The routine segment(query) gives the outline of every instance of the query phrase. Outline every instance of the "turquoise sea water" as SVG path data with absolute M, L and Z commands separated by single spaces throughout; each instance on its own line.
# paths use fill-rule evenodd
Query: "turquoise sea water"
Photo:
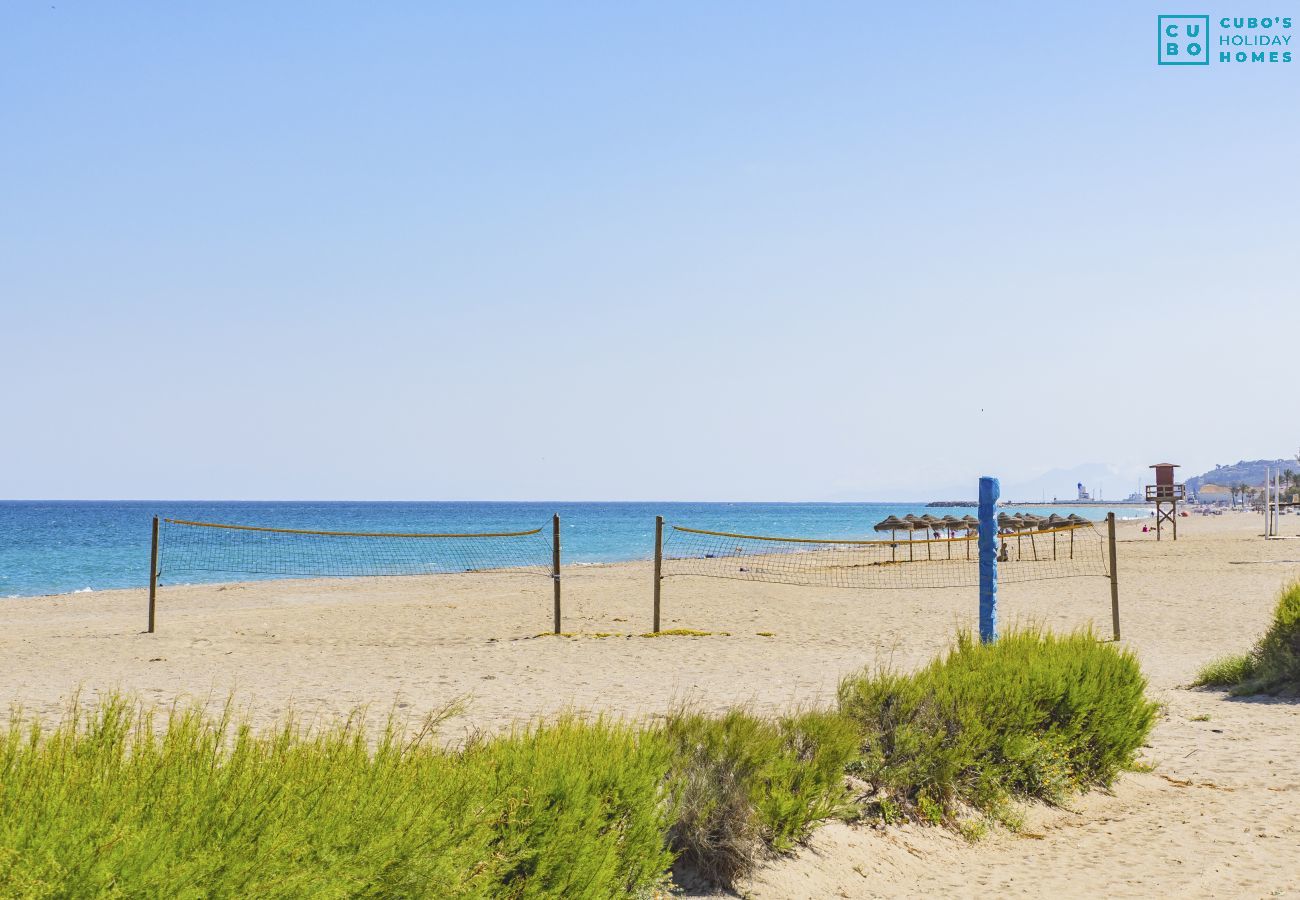
M 548 526 L 553 512 L 561 516 L 565 564 L 625 561 L 648 558 L 652 553 L 655 515 L 663 515 L 668 523 L 715 530 L 778 536 L 845 538 L 875 538 L 872 525 L 889 515 L 924 514 L 961 516 L 974 513 L 973 508 L 928 508 L 922 503 L 700 503 L 628 502 L 624 503 L 502 502 L 219 502 L 180 501 L 80 502 L 0 501 L 0 598 L 143 586 L 147 583 L 151 519 L 154 515 L 192 520 L 289 528 L 352 531 L 443 532 L 513 531 Z M 1039 515 L 1076 513 L 1094 520 L 1104 519 L 1106 508 L 1061 506 L 1029 509 Z M 1143 509 L 1114 508 L 1119 517 L 1145 517 Z

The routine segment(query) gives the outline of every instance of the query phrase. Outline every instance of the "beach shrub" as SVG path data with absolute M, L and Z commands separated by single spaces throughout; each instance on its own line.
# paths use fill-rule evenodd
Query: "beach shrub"
M 720 717 L 682 710 L 668 717 L 663 733 L 675 754 L 670 782 L 674 811 L 669 841 L 684 863 L 707 880 L 729 885 L 752 869 L 765 852 L 788 851 L 806 837 L 817 822 L 851 811 L 844 776 L 846 766 L 855 756 L 860 739 L 852 723 L 832 711 L 812 711 L 775 720 L 756 717 L 736 709 Z
M 214 719 L 195 707 L 156 712 L 114 694 L 90 710 L 75 703 L 51 729 L 14 715 L 0 734 L 0 896 L 328 897 L 541 898 L 651 896 L 677 859 L 706 879 L 731 886 L 767 855 L 792 849 L 822 820 L 872 813 L 887 822 L 911 820 L 954 825 L 978 835 L 985 820 L 964 815 L 968 806 L 1010 822 L 1009 799 L 1023 797 L 1059 802 L 1070 792 L 1110 781 L 1132 761 L 1153 722 L 1154 706 L 1143 698 L 1145 682 L 1132 655 L 1083 633 L 1063 637 L 1017 631 L 986 647 L 964 634 L 947 655 L 914 674 L 864 673 L 841 684 L 838 707 L 772 718 L 735 710 L 719 716 L 681 709 L 655 724 L 563 717 L 450 749 L 435 740 L 436 716 L 412 735 L 390 721 L 378 734 L 367 731 L 359 714 L 330 727 L 309 729 L 288 718 L 273 731 L 257 731 L 237 720 L 230 704 Z
M 1262 694 L 1293 696 L 1300 695 L 1300 581 L 1289 584 L 1282 590 L 1269 628 L 1249 655 L 1216 661 L 1204 667 L 1198 675 L 1195 685 L 1230 687 L 1232 694 L 1239 696 Z
M 1255 659 L 1252 653 L 1222 656 L 1202 666 L 1191 686 L 1224 687 L 1237 685 L 1253 677 L 1255 669 Z
M 1281 594 L 1270 627 L 1258 645 L 1255 654 L 1256 665 L 1251 677 L 1242 687 L 1241 693 L 1264 693 L 1294 694 L 1300 691 L 1300 580 L 1289 585 Z
M 53 731 L 13 722 L 0 743 L 0 896 L 335 897 L 513 897 L 627 896 L 646 892 L 661 881 L 673 858 L 666 845 L 668 746 L 656 733 L 608 721 L 563 719 L 449 751 L 390 726 L 373 743 L 355 718 L 330 730 L 309 734 L 290 722 L 270 734 L 258 734 L 226 717 L 213 721 L 194 710 L 172 711 L 164 728 L 155 730 L 150 713 L 116 696 L 89 713 L 77 708 Z
M 1014 825 L 1010 799 L 1021 798 L 1060 803 L 1070 792 L 1110 784 L 1121 771 L 1131 766 L 1154 721 L 1156 706 L 1145 698 L 1146 681 L 1134 656 L 1083 631 L 1059 637 L 1031 629 L 1004 634 L 996 643 L 984 644 L 963 633 L 947 655 L 913 674 L 871 671 L 845 680 L 839 689 L 840 710 L 857 724 L 862 736 L 862 753 L 850 770 L 869 785 L 869 811 L 893 821 L 902 818 L 958 825 L 969 808 Z
M 607 897 L 643 894 L 664 880 L 678 852 L 706 878 L 730 884 L 767 853 L 791 849 L 819 821 L 847 810 L 844 771 L 860 743 L 852 723 L 833 712 L 815 710 L 773 720 L 735 711 L 719 717 L 681 711 L 655 727 L 566 717 L 451 750 L 427 739 L 436 721 L 412 738 L 391 722 L 378 736 L 368 735 L 358 715 L 324 731 L 303 729 L 290 720 L 268 733 L 237 723 L 230 708 L 213 720 L 195 708 L 173 709 L 157 724 L 153 711 L 112 695 L 92 711 L 75 704 L 55 729 L 13 719 L 0 742 L 0 895 L 29 897 L 110 895 L 318 897 Z

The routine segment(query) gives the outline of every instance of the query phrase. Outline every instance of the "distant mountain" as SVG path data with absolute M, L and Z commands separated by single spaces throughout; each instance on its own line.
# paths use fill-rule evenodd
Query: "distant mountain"
M 1240 461 L 1234 465 L 1218 466 L 1212 470 L 1185 480 L 1189 493 L 1198 491 L 1203 484 L 1214 484 L 1230 488 L 1237 483 L 1244 483 L 1252 487 L 1262 486 L 1265 480 L 1266 469 L 1289 469 L 1300 472 L 1300 463 L 1295 458 L 1287 459 Z

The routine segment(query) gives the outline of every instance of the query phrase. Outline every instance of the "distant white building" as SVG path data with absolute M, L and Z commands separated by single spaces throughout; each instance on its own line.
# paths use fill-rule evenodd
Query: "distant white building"
M 1205 483 L 1200 485 L 1196 492 L 1198 500 L 1203 503 L 1230 503 L 1232 500 L 1232 492 L 1230 488 L 1212 483 Z
M 1091 501 L 1092 499 L 1090 493 L 1085 488 L 1083 484 L 1080 481 L 1077 485 L 1077 491 L 1078 493 L 1077 500 L 1082 501 Z

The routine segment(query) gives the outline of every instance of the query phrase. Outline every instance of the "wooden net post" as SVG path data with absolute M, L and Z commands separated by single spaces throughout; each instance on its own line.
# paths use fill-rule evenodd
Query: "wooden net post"
M 149 585 L 148 594 L 148 618 L 147 633 L 155 633 L 155 619 L 156 597 L 158 577 L 159 529 L 158 516 L 154 516 L 152 520 Z
M 659 633 L 660 627 L 663 533 L 663 516 L 656 516 L 653 576 L 653 633 Z
M 553 520 L 552 574 L 554 607 L 553 612 L 553 628 L 555 634 L 561 634 L 561 553 L 560 520 L 559 514 L 554 514 Z
M 1117 641 L 1121 638 L 1120 623 L 1118 582 L 1117 571 L 1116 534 L 1116 522 L 1114 513 L 1110 512 L 1107 516 L 1110 587 L 1111 593 L 1113 639 Z

